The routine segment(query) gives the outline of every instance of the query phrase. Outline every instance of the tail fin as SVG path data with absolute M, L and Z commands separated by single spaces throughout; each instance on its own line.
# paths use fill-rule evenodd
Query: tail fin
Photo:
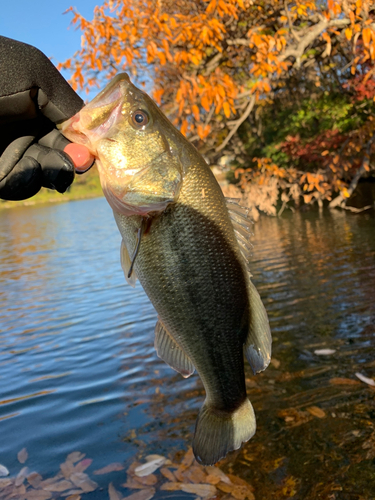
M 255 434 L 256 428 L 256 421 L 254 411 L 250 401 L 246 398 L 240 407 L 233 412 L 226 412 L 218 410 L 212 407 L 205 402 L 201 409 L 197 419 L 193 444 L 193 450 L 195 457 L 200 464 L 205 465 L 212 465 L 225 456 L 228 452 L 239 449 L 242 443 L 247 441 Z

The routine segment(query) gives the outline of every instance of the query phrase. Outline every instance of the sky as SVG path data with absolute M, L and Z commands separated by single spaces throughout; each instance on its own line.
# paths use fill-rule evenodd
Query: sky
M 56 66 L 58 62 L 62 62 L 73 55 L 80 47 L 81 32 L 76 30 L 70 24 L 72 13 L 63 14 L 71 6 L 75 7 L 83 16 L 90 20 L 93 18 L 94 6 L 103 4 L 102 0 L 3 0 L 1 5 L 0 22 L 0 35 L 8 37 L 33 45 L 50 57 Z M 83 99 L 87 101 L 87 93 L 79 92 Z M 65 78 L 69 78 L 69 74 L 64 72 Z

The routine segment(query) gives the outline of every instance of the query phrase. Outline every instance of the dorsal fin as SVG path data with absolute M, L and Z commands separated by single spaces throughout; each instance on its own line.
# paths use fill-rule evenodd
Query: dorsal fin
M 252 231 L 253 222 L 250 216 L 250 210 L 238 204 L 239 199 L 233 198 L 226 198 L 226 202 L 229 214 L 241 253 L 245 261 L 247 268 L 250 274 L 249 261 L 252 250 L 252 244 L 250 243 L 250 239 L 253 234 Z
M 251 230 L 253 222 L 249 214 L 250 210 L 238 204 L 239 199 L 230 198 L 226 198 L 227 206 L 239 247 L 246 264 L 248 272 L 249 288 L 249 301 L 250 315 L 249 330 L 245 341 L 244 348 L 245 354 L 252 369 L 255 374 L 265 370 L 271 359 L 272 340 L 267 313 L 265 309 L 260 296 L 255 286 L 251 281 L 251 277 L 249 261 L 252 249 L 250 238 L 253 234 Z

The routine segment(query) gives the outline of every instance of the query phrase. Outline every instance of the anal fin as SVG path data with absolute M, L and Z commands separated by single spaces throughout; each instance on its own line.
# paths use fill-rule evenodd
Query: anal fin
M 120 253 L 121 260 L 121 264 L 125 277 L 125 278 L 129 285 L 130 285 L 134 288 L 136 283 L 137 277 L 135 272 L 133 268 L 132 271 L 129 277 L 129 271 L 131 267 L 132 263 L 127 249 L 123 240 L 122 239 Z
M 245 355 L 254 373 L 255 374 L 265 370 L 269 364 L 271 359 L 272 341 L 271 333 L 267 313 L 263 304 L 260 296 L 255 286 L 249 278 L 249 300 L 250 312 L 249 331 L 244 346 Z
M 172 368 L 180 373 L 185 378 L 187 378 L 193 374 L 195 370 L 193 363 L 183 350 L 178 345 L 159 320 L 155 327 L 155 348 L 158 356 Z

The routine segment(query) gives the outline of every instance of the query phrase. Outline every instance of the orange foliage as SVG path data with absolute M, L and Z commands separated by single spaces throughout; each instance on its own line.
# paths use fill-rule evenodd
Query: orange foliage
M 93 20 L 89 21 L 72 8 L 73 18 L 72 23 L 82 31 L 82 48 L 75 56 L 59 66 L 73 71 L 72 82 L 74 89 L 92 86 L 96 82 L 90 75 L 104 72 L 109 79 L 117 72 L 126 70 L 135 75 L 153 67 L 154 98 L 160 103 L 163 93 L 165 104 L 172 95 L 177 106 L 167 106 L 169 113 L 178 115 L 177 123 L 181 124 L 188 118 L 188 130 L 192 133 L 205 122 L 206 115 L 213 105 L 216 116 L 222 112 L 227 119 L 236 114 L 238 109 L 236 98 L 247 90 L 249 94 L 257 92 L 258 97 L 271 92 L 273 81 L 285 73 L 292 64 L 283 57 L 295 43 L 293 26 L 317 13 L 328 22 L 338 20 L 340 28 L 329 26 L 318 35 L 330 44 L 332 36 L 341 36 L 341 28 L 347 40 L 352 42 L 354 51 L 361 37 L 363 43 L 361 52 L 354 58 L 352 67 L 369 59 L 375 60 L 375 33 L 371 19 L 364 16 L 373 2 L 368 0 L 347 1 L 328 0 L 326 11 L 315 1 L 292 1 L 286 17 L 284 0 L 269 0 L 258 6 L 243 0 L 165 1 L 159 0 L 105 0 L 102 6 L 95 7 Z M 276 19 L 280 28 L 267 29 L 264 25 L 266 19 Z M 251 27 L 238 38 L 239 22 Z M 211 64 L 216 57 L 220 62 L 221 56 L 229 58 L 225 64 Z M 193 105 L 201 105 L 203 114 L 193 110 Z M 240 75 L 242 67 L 248 67 L 246 74 Z M 236 28 L 233 34 L 232 24 Z M 231 55 L 235 60 L 231 64 Z
M 328 58 L 337 44 L 347 44 L 353 56 L 349 66 L 354 76 L 360 64 L 375 62 L 375 35 L 373 14 L 374 0 L 330 0 L 326 2 L 294 0 L 268 0 L 258 3 L 247 0 L 107 0 L 95 8 L 93 20 L 89 21 L 72 8 L 72 23 L 82 31 L 82 47 L 74 56 L 59 66 L 72 71 L 72 84 L 74 88 L 101 85 L 104 78 L 111 78 L 116 72 L 127 71 L 140 83 L 152 84 L 152 96 L 184 134 L 212 153 L 237 123 L 254 94 L 257 100 L 256 108 L 272 100 L 274 91 L 280 88 L 288 75 L 306 61 L 308 49 L 314 46 L 314 57 Z M 315 183 L 317 192 L 322 189 L 320 180 Z M 305 181 L 300 178 L 299 182 L 302 188 Z

